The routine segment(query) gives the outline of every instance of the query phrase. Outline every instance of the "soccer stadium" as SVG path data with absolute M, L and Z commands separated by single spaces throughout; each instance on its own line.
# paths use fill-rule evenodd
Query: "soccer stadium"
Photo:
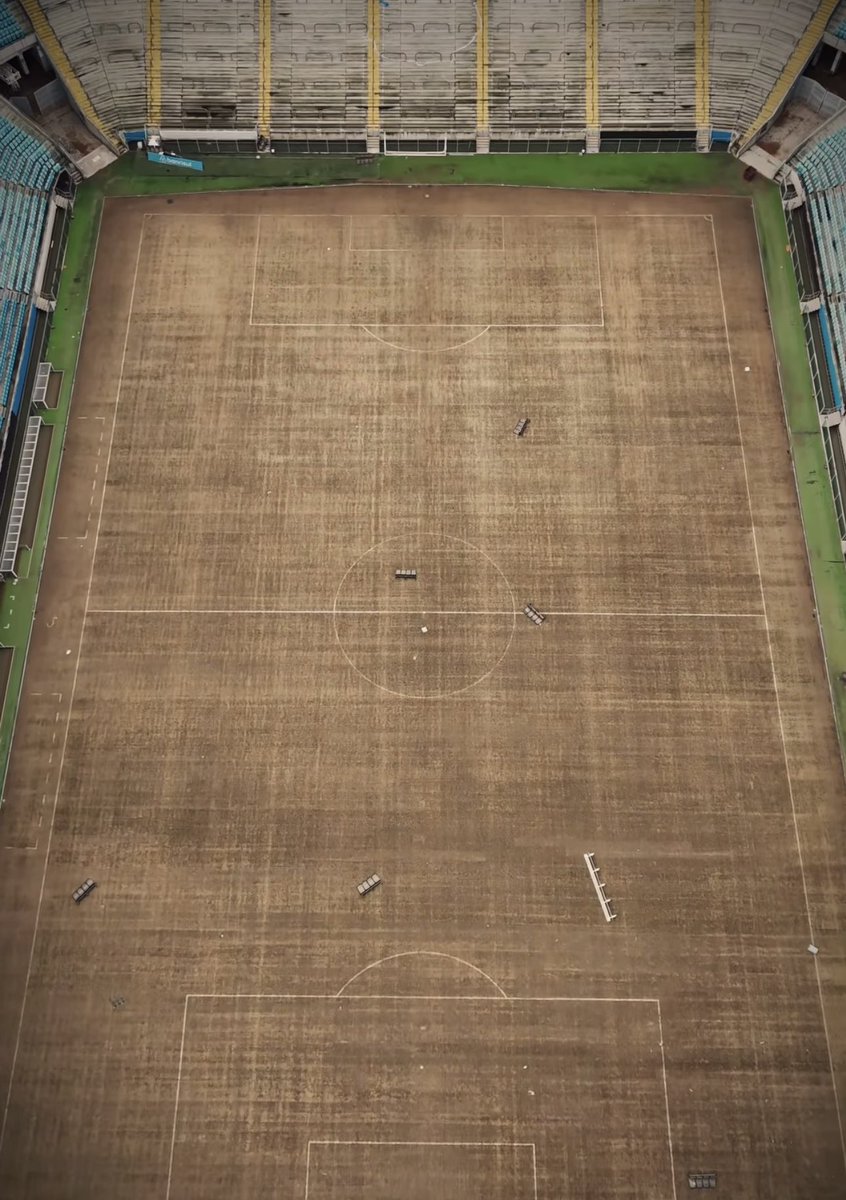
M 846 2 L 799 0 L 0 0 L 0 1197 L 4 1200 L 672 1200 L 704 1190 L 734 1200 L 844 1200 L 846 1172 Z

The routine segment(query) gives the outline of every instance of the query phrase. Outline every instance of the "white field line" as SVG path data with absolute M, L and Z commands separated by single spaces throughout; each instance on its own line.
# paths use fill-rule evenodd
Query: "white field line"
M 396 329 L 413 328 L 446 330 L 459 329 L 505 329 L 509 330 L 532 329 L 579 329 L 604 328 L 603 322 L 580 323 L 546 322 L 534 323 L 501 323 L 489 322 L 482 319 L 471 323 L 424 323 L 359 321 L 332 322 L 306 321 L 302 322 L 250 321 L 252 327 L 262 327 L 367 329 L 380 328 Z M 276 284 L 277 289 L 287 286 L 299 286 Z
M 256 232 L 254 253 L 254 257 L 250 303 L 249 325 L 253 326 L 254 305 L 256 286 L 260 242 L 261 226 L 261 214 L 258 214 L 256 221 Z
M 356 615 L 447 615 L 470 616 L 507 616 L 522 615 L 522 609 L 506 610 L 446 610 L 427 608 L 405 609 L 343 609 L 321 608 L 289 609 L 282 608 L 210 609 L 181 608 L 175 609 L 92 608 L 87 610 L 88 615 L 147 615 L 152 616 L 197 615 L 232 616 L 266 615 L 270 616 L 325 615 L 349 616 Z M 763 612 L 714 612 L 666 611 L 654 612 L 590 610 L 544 610 L 544 616 L 622 619 L 689 619 L 712 620 L 764 620 Z
M 311 1139 L 308 1144 L 317 1146 L 326 1145 L 343 1145 L 348 1146 L 357 1145 L 380 1146 L 434 1146 L 485 1147 L 505 1147 L 532 1148 L 536 1143 L 517 1141 L 459 1141 L 441 1140 L 437 1141 L 399 1140 L 386 1139 L 382 1140 L 348 1139 Z
M 315 1000 L 354 1001 L 406 1001 L 482 1003 L 576 1003 L 645 1004 L 658 1006 L 660 1002 L 657 997 L 545 996 L 501 995 L 477 996 L 440 994 L 430 995 L 389 994 L 323 993 L 227 993 L 214 992 L 210 993 L 186 993 L 186 1000 L 296 1000 L 311 1001 Z
M 350 978 L 337 993 L 298 994 L 294 993 L 189 993 L 185 995 L 173 1117 L 171 1143 L 165 1200 L 170 1200 L 189 1004 L 190 1000 L 270 1000 L 333 1001 L 346 1004 L 352 1001 L 385 1001 L 410 1003 L 455 1002 L 493 1004 L 538 1003 L 585 1003 L 646 1004 L 655 1006 L 658 1024 L 658 1035 L 661 1054 L 664 1100 L 674 1200 L 676 1196 L 673 1153 L 660 1001 L 652 997 L 509 996 L 484 972 L 474 967 L 498 989 L 499 994 L 488 996 L 471 996 L 388 994 L 345 994 L 344 988 L 366 971 L 381 962 L 408 955 L 431 953 L 438 957 L 455 957 L 438 952 L 408 951 L 371 964 Z M 432 1146 L 445 1145 L 485 1147 L 517 1146 L 521 1148 L 533 1148 L 533 1180 L 537 1189 L 537 1165 L 535 1144 L 531 1142 L 510 1142 L 494 1141 L 458 1142 L 430 1141 L 310 1139 L 307 1146 L 305 1193 L 307 1198 L 311 1165 L 311 1145 L 411 1145 Z
M 445 952 L 418 950 L 395 953 L 370 962 L 354 973 L 338 991 L 337 996 L 340 997 L 350 985 L 369 971 L 380 966 L 400 959 L 413 957 L 445 959 L 470 969 L 486 980 L 502 998 L 506 998 L 507 994 L 501 986 L 484 970 L 472 963 L 458 956 Z
M 671 1126 L 668 1088 L 661 1007 L 660 999 L 657 1003 L 659 1031 L 659 1038 L 666 1119 L 670 1169 L 672 1186 L 672 1193 L 675 1200 L 677 1196 L 675 1175 L 674 1154 Z
M 757 572 L 766 632 L 773 687 L 784 765 L 798 860 L 800 870 L 808 929 L 811 942 L 815 940 L 791 773 L 769 620 L 760 562 L 760 557 L 754 515 L 733 360 L 715 225 L 712 220 L 711 225 L 715 260 L 734 403 L 736 420 Z M 846 1141 L 843 1124 L 820 977 L 818 966 L 816 972 L 823 1031 L 830 1068 L 836 1114 L 844 1163 L 846 1166 Z
M 166 1187 L 165 1200 L 169 1200 L 171 1191 L 178 1112 L 183 1064 L 188 1011 L 188 1001 L 190 996 L 186 995 L 184 1002 L 182 1029 L 178 1065 L 176 1089 L 172 1127 L 172 1131 Z
M 44 863 L 23 995 L 0 1134 L 0 1151 L 4 1141 L 20 1045 L 30 979 L 33 965 L 51 850 L 54 826 L 63 773 L 71 719 L 75 697 L 84 638 L 87 611 L 90 598 L 108 475 L 123 379 L 145 227 L 142 221 L 139 237 L 114 407 L 110 437 L 95 537 L 92 550 L 91 564 L 71 690 L 47 840 Z
M 803 532 L 803 544 L 814 601 L 814 610 L 816 614 L 816 621 L 824 662 L 829 662 L 824 631 L 820 615 L 820 606 L 817 600 L 817 588 L 811 564 L 808 534 L 804 512 L 802 508 L 795 459 L 791 452 L 791 472 L 793 477 L 798 509 Z M 836 1078 L 824 1002 L 818 958 L 814 955 L 814 963 L 820 1006 L 825 1033 L 832 1079 Z M 781 365 L 776 346 L 774 332 L 771 326 L 770 338 L 776 365 L 786 427 L 788 424 L 788 414 Z M 844 1164 L 846 1166 L 846 1142 L 839 1099 L 835 1086 L 835 1104 L 837 1110 Z M 753 204 L 753 216 L 760 263 L 764 262 L 757 216 Z M 833 723 L 837 726 L 837 714 L 833 689 L 829 685 L 829 696 Z M 771 302 L 766 277 L 762 272 L 768 307 Z M 841 752 L 841 766 L 843 765 Z
M 594 214 L 595 249 L 596 257 L 596 269 L 600 308 L 600 323 L 603 328 L 605 327 L 605 319 L 600 250 L 600 243 L 598 229 L 598 218 Z
M 245 213 L 206 210 L 191 212 L 170 209 L 164 211 L 150 211 L 140 214 L 145 218 L 225 217 L 231 219 L 252 220 L 263 217 L 279 221 L 330 218 L 349 222 L 355 214 L 322 212 L 316 215 L 313 211 L 298 213 L 251 212 Z M 555 219 L 565 222 L 596 219 L 597 213 L 580 213 L 512 214 L 485 213 L 479 214 L 462 214 L 461 220 L 484 220 L 488 219 L 513 220 L 529 223 L 535 220 L 550 220 Z M 632 212 L 621 214 L 614 213 L 614 220 L 675 219 L 682 220 L 703 219 L 710 220 L 714 214 L 706 212 L 685 213 L 671 212 L 663 213 Z M 739 197 L 685 193 L 685 195 L 712 200 L 732 200 L 736 202 L 751 203 L 747 197 Z M 664 193 L 652 193 L 646 192 L 628 193 L 622 190 L 616 194 L 633 195 L 667 195 Z M 427 216 L 423 213 L 416 213 L 415 217 Z M 404 215 L 388 213 L 384 216 Z M 361 252 L 360 248 L 355 248 L 353 252 Z M 352 248 L 347 244 L 347 252 Z

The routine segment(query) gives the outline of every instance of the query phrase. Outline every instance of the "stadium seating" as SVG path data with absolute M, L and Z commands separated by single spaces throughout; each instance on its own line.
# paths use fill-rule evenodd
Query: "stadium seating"
M 85 4 L 50 1 L 41 5 L 81 84 L 104 124 L 112 130 L 143 125 L 146 108 L 145 62 L 145 7 L 130 0 L 86 0 Z
M 474 0 L 458 0 L 447 6 L 435 0 L 392 0 L 382 8 L 380 65 L 382 127 L 388 133 L 442 134 L 473 136 L 476 128 L 476 9 Z M 521 6 L 525 12 L 524 21 L 537 4 L 536 0 Z
M 602 0 L 600 9 L 599 65 L 600 81 L 600 116 L 603 127 L 613 129 L 695 129 L 695 0 Z
M 270 106 L 271 126 L 275 131 L 363 137 L 367 124 L 368 43 L 367 5 L 361 0 L 310 0 L 309 4 L 271 6 L 271 87 Z M 256 70 L 248 66 L 248 78 Z
M 0 49 L 8 46 L 22 39 L 26 33 L 26 23 L 16 4 L 9 0 L 0 0 Z
M 566 131 L 577 137 L 585 127 L 585 6 L 582 0 L 565 0 L 557 5 L 545 0 L 502 0 L 490 6 L 489 31 L 490 75 L 490 126 L 492 133 L 500 136 L 525 134 L 540 131 L 552 135 Z M 471 44 L 466 53 L 475 61 L 475 45 Z M 461 42 L 470 36 L 464 23 Z M 471 85 L 471 96 L 475 95 L 475 81 Z
M 62 166 L 53 149 L 11 117 L 0 116 L 0 429 L 5 419 L 17 362 L 17 354 L 27 319 L 41 238 L 50 193 Z
M 256 127 L 258 114 L 258 41 L 256 24 L 257 10 L 254 0 L 229 0 L 225 5 L 216 0 L 160 0 L 161 29 L 163 108 L 162 122 L 166 125 L 242 129 Z M 125 0 L 119 7 L 144 22 L 146 9 Z M 292 1 L 291 10 L 298 11 L 307 7 Z M 133 116 L 133 125 L 124 127 L 136 127 L 139 121 Z
M 817 9 L 817 4 L 811 0 L 717 0 L 711 5 L 712 27 L 711 67 L 711 106 L 712 124 L 720 129 L 743 130 L 752 123 L 778 81 L 784 67 Z
M 831 326 L 835 353 L 839 363 L 842 383 L 846 388 L 846 117 L 842 117 L 824 128 L 822 134 L 806 145 L 792 163 L 799 175 L 808 197 L 808 209 L 814 234 L 824 293 L 824 300 Z
M 772 93 L 790 85 L 783 71 L 820 7 L 812 0 L 710 0 L 710 38 L 696 36 L 703 10 L 696 0 L 487 0 L 381 0 L 376 8 L 381 28 L 377 47 L 370 35 L 368 0 L 296 0 L 266 5 L 270 44 L 262 45 L 261 6 L 254 0 L 161 0 L 157 6 L 130 0 L 41 0 L 37 11 L 47 19 L 36 31 L 43 40 L 55 39 L 66 57 L 65 77 L 69 87 L 80 86 L 106 130 L 136 129 L 150 123 L 168 127 L 252 130 L 263 112 L 275 137 L 312 132 L 361 139 L 375 91 L 368 92 L 368 63 L 378 48 L 377 80 L 381 128 L 390 134 L 472 136 L 477 126 L 477 61 L 479 13 L 488 13 L 488 125 L 494 135 L 582 136 L 594 72 L 601 125 L 608 130 L 693 130 L 701 118 L 720 130 L 749 130 Z M 587 23 L 596 19 L 596 54 L 588 55 Z M 696 96 L 710 95 L 710 113 L 697 112 Z M 148 21 L 158 12 L 159 37 L 148 30 Z

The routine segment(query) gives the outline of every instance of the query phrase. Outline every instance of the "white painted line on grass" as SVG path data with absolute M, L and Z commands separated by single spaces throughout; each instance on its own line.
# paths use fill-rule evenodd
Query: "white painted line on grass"
M 811 911 L 788 752 L 778 680 L 775 664 L 772 637 L 761 570 L 760 558 L 736 382 L 715 224 L 712 220 L 711 227 L 716 268 L 736 420 L 755 559 L 765 626 L 772 680 L 788 795 L 792 817 L 797 855 L 801 877 L 807 923 L 811 944 L 816 942 Z M 846 1140 L 840 1106 L 819 970 L 815 960 L 817 984 L 823 1030 L 829 1063 L 836 1115 L 844 1164 L 846 1164 Z
M 91 592 L 110 461 L 124 372 L 143 242 L 144 226 L 143 221 L 140 230 L 119 373 L 112 419 L 112 426 L 98 520 L 92 552 L 91 563 L 72 685 L 68 705 L 64 735 L 50 819 L 41 881 L 19 1019 L 18 1023 L 0 1132 L 0 1152 L 3 1146 L 21 1041 L 22 1031 L 44 897 L 56 815 L 62 779 L 72 713 L 75 697 L 84 638 L 86 619 Z

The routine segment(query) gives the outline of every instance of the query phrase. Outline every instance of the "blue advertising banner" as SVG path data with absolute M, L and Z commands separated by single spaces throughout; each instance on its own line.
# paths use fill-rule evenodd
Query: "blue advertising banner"
M 147 152 L 147 159 L 149 161 L 165 165 L 187 168 L 199 171 L 204 171 L 204 165 L 202 161 L 194 160 L 179 156 L 153 152 Z

